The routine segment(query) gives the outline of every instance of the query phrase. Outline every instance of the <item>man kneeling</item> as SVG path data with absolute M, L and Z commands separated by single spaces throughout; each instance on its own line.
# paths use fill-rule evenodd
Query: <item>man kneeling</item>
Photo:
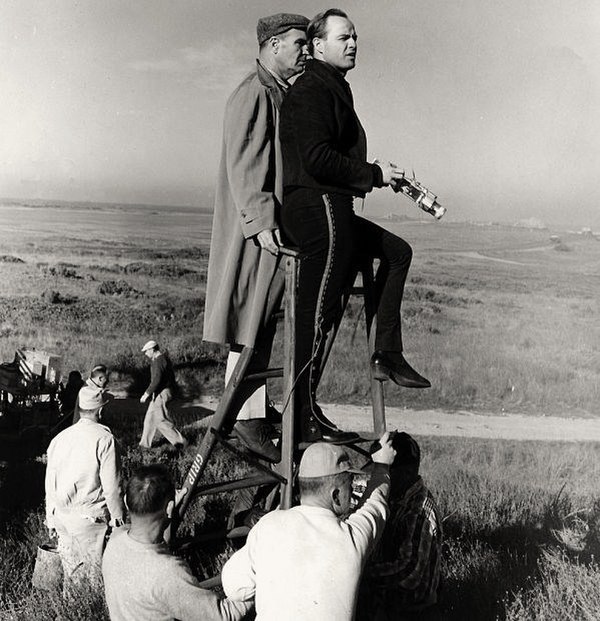
M 442 539 L 442 523 L 434 498 L 419 475 L 420 457 L 420 446 L 409 434 L 402 432 L 394 435 L 392 445 L 397 454 L 390 469 L 391 483 L 389 504 L 390 514 L 381 540 L 364 573 L 360 593 L 357 621 L 397 621 L 420 620 L 428 619 L 427 612 L 437 601 L 439 583 Z M 364 494 L 368 494 L 371 483 Z
M 163 538 L 163 534 L 170 521 L 175 502 L 175 487 L 165 467 L 158 465 L 148 465 L 138 469 L 128 482 L 125 501 L 130 514 L 131 524 L 130 529 L 115 533 L 109 541 L 104 556 L 102 566 L 107 604 L 112 621 L 166 621 L 174 619 L 187 620 L 241 620 L 249 609 L 249 605 L 218 598 L 213 592 L 201 588 L 184 561 L 172 555 Z

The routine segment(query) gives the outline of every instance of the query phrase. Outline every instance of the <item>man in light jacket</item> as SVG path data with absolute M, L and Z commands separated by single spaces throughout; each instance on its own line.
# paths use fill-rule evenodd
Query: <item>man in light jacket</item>
M 306 39 L 307 18 L 301 15 L 280 13 L 259 20 L 257 26 L 259 53 L 256 70 L 249 74 L 233 92 L 226 104 L 221 161 L 217 185 L 208 272 L 203 339 L 212 342 L 231 345 L 226 374 L 226 382 L 231 375 L 243 346 L 254 347 L 251 369 L 261 369 L 268 365 L 275 328 L 271 315 L 281 302 L 285 275 L 278 262 L 279 232 L 277 220 L 282 194 L 282 169 L 278 130 L 279 110 L 290 78 L 303 70 L 307 52 Z M 245 384 L 238 405 L 239 411 L 234 431 L 253 452 L 272 463 L 280 461 L 280 451 L 271 440 L 273 431 L 266 419 L 268 399 L 264 380 Z
M 80 420 L 57 435 L 50 443 L 47 454 L 47 465 L 45 481 L 46 503 L 46 523 L 51 537 L 58 536 L 58 550 L 63 568 L 65 593 L 69 591 L 71 585 L 87 581 L 97 582 L 100 574 L 100 563 L 109 527 L 123 526 L 123 507 L 121 485 L 119 452 L 114 437 L 109 428 L 99 423 L 99 412 L 106 403 L 101 392 L 79 394 Z

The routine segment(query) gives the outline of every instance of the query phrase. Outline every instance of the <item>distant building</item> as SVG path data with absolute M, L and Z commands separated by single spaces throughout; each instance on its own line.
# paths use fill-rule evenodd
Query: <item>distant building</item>
M 521 220 L 515 223 L 514 226 L 522 228 L 534 229 L 541 230 L 546 230 L 547 226 L 539 219 L 534 217 L 527 219 Z

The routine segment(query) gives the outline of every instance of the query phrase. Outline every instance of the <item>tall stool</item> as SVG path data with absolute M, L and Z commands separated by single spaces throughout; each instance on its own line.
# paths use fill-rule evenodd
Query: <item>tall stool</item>
M 284 323 L 284 366 L 280 368 L 270 368 L 259 372 L 247 373 L 254 349 L 248 346 L 243 347 L 235 367 L 200 445 L 183 484 L 186 492 L 179 502 L 171 527 L 171 537 L 174 536 L 181 521 L 192 500 L 198 496 L 236 490 L 268 484 L 279 484 L 280 490 L 279 508 L 286 509 L 292 506 L 292 495 L 296 457 L 307 445 L 299 444 L 294 437 L 295 425 L 294 389 L 296 380 L 295 349 L 295 329 L 297 284 L 301 255 L 295 250 L 283 247 L 279 250 L 285 261 L 285 286 L 283 312 L 277 313 Z M 236 397 L 243 383 L 253 379 L 283 378 L 283 401 L 281 447 L 281 462 L 269 468 L 259 460 L 233 446 L 222 431 L 233 428 L 237 414 L 235 407 Z M 255 472 L 250 476 L 232 480 L 201 485 L 201 479 L 214 449 L 217 444 L 254 468 Z M 359 286 L 354 285 L 344 293 L 343 304 L 344 310 L 351 295 L 363 295 L 369 355 L 373 353 L 376 316 L 376 295 L 372 262 L 357 266 L 362 281 Z M 382 382 L 371 378 L 371 387 L 374 437 L 379 437 L 385 430 L 385 412 Z M 329 333 L 321 365 L 322 373 L 342 320 L 341 315 Z

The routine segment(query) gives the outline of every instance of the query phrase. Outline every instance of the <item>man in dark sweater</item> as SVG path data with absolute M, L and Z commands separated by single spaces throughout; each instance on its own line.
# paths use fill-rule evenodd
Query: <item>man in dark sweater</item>
M 281 214 L 283 230 L 288 241 L 299 247 L 303 256 L 300 265 L 296 322 L 296 367 L 298 375 L 295 391 L 300 422 L 299 435 L 305 441 L 323 440 L 333 442 L 351 441 L 353 436 L 342 432 L 326 418 L 315 401 L 321 359 L 327 335 L 340 313 L 342 294 L 352 277 L 358 257 L 381 259 L 376 279 L 378 289 L 376 347 L 371 363 L 375 377 L 383 381 L 389 379 L 402 386 L 421 388 L 431 384 L 413 369 L 403 357 L 400 318 L 400 309 L 404 286 L 413 252 L 405 241 L 353 212 L 353 196 L 363 197 L 375 187 L 394 186 L 404 178 L 404 171 L 388 161 L 368 163 L 365 133 L 355 112 L 351 90 L 343 76 L 356 65 L 357 35 L 353 24 L 341 10 L 331 9 L 316 16 L 307 27 L 307 40 L 313 60 L 307 62 L 305 70 L 288 92 L 281 109 L 280 134 L 283 158 L 284 201 Z
M 141 351 L 151 360 L 151 380 L 149 386 L 141 397 L 139 402 L 144 403 L 150 399 L 150 403 L 146 412 L 140 446 L 146 448 L 151 448 L 155 434 L 158 430 L 171 444 L 178 448 L 182 448 L 188 443 L 175 426 L 169 415 L 168 404 L 173 396 L 173 392 L 176 386 L 174 372 L 170 360 L 160 350 L 158 344 L 151 339 L 143 347 Z

